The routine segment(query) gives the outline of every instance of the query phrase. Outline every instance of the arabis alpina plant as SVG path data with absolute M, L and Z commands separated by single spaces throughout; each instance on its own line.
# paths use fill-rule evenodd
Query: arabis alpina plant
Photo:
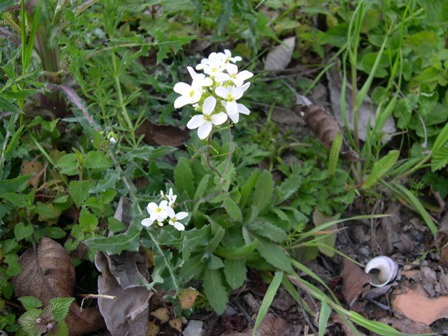
M 204 139 L 209 136 L 214 126 L 218 126 L 224 123 L 229 119 L 234 123 L 239 122 L 239 114 L 250 115 L 250 110 L 242 104 L 237 102 L 249 87 L 251 83 L 244 82 L 254 75 L 246 70 L 239 72 L 237 67 L 234 63 L 242 59 L 238 56 L 232 57 L 230 50 L 224 50 L 224 52 L 212 52 L 208 58 L 202 59 L 200 63 L 196 66 L 196 70 L 200 70 L 205 73 L 196 73 L 193 68 L 187 67 L 192 79 L 192 85 L 181 82 L 175 84 L 174 91 L 182 95 L 176 99 L 174 103 L 175 108 L 179 108 L 189 104 L 192 105 L 199 114 L 193 116 L 187 124 L 188 129 L 197 129 L 197 134 L 200 139 Z
M 163 226 L 166 222 L 170 225 L 174 226 L 177 230 L 182 231 L 185 229 L 185 225 L 178 221 L 188 217 L 188 212 L 180 212 L 176 213 L 173 208 L 174 208 L 175 202 L 177 195 L 174 195 L 171 187 L 167 195 L 162 191 L 160 192 L 162 199 L 160 203 L 151 202 L 147 205 L 147 209 L 149 216 L 149 218 L 142 219 L 141 223 L 143 226 L 150 227 L 155 223 L 160 226 Z

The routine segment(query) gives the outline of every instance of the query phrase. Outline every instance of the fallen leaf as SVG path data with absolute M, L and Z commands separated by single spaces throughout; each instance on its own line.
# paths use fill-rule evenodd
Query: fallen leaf
M 184 143 L 189 137 L 188 132 L 184 130 L 174 126 L 166 125 L 160 125 L 154 124 L 147 120 L 145 120 L 136 131 L 136 136 L 144 135 L 144 140 L 148 145 L 169 146 L 178 147 L 184 144 Z
M 167 308 L 163 307 L 162 307 L 151 312 L 151 315 L 157 318 L 162 324 L 168 322 L 170 318 L 169 313 Z
M 275 47 L 268 52 L 265 63 L 264 70 L 273 71 L 277 71 L 284 70 L 291 61 L 292 54 L 295 47 L 295 36 L 284 39 L 283 43 Z
M 349 260 L 344 258 L 342 274 L 341 275 L 343 283 L 342 291 L 346 301 L 350 307 L 351 307 L 365 290 L 365 286 L 369 283 L 370 279 L 369 275 L 364 272 L 358 265 Z
M 43 237 L 37 246 L 29 249 L 20 257 L 19 262 L 23 267 L 23 272 L 12 280 L 15 293 L 17 297 L 28 296 L 33 296 L 42 301 L 44 305 L 47 305 L 51 299 L 59 297 L 72 297 L 75 283 L 75 270 L 70 258 L 63 246 L 49 238 Z M 74 301 L 65 320 L 70 330 L 70 335 L 83 335 L 104 328 L 104 322 L 97 307 L 93 308 L 81 309 Z
M 335 66 L 327 71 L 327 78 L 329 83 L 330 99 L 332 106 L 333 113 L 340 124 L 344 125 L 343 115 L 341 109 L 341 94 L 343 81 L 339 67 Z M 361 140 L 365 141 L 367 137 L 367 130 L 370 125 L 371 129 L 375 126 L 377 105 L 366 96 L 358 110 L 358 135 Z M 354 124 L 353 101 L 352 102 L 353 92 L 349 84 L 345 88 L 345 101 L 347 120 L 350 131 L 354 132 Z M 396 132 L 395 122 L 393 117 L 389 117 L 386 121 L 382 129 L 385 134 L 383 137 L 383 142 L 387 142 L 391 139 L 392 134 Z
M 428 325 L 441 318 L 448 318 L 448 296 L 443 296 L 435 298 L 430 298 L 419 283 L 415 287 L 407 289 L 403 288 L 394 291 L 392 299 L 392 308 L 399 313 L 408 318 L 416 322 L 420 322 Z
M 140 284 L 142 279 L 147 279 L 146 255 L 141 252 L 125 252 L 120 255 L 109 256 L 101 252 L 97 252 L 95 259 L 95 265 L 102 275 L 98 277 L 98 290 L 99 294 L 109 295 L 117 298 L 113 300 L 104 298 L 98 298 L 98 303 L 100 311 L 104 318 L 108 330 L 112 336 L 130 335 L 137 336 L 144 336 L 147 334 L 149 310 L 149 302 L 152 292 L 147 290 L 145 286 Z M 142 262 L 145 265 L 143 270 Z
M 301 114 L 311 130 L 316 137 L 327 149 L 331 149 L 333 142 L 338 134 L 343 134 L 340 129 L 338 122 L 332 114 L 325 110 L 322 106 L 317 105 L 301 106 Z M 348 145 L 344 138 L 341 149 L 341 157 L 350 161 L 358 161 L 360 156 Z
M 190 288 L 183 289 L 179 292 L 178 297 L 181 307 L 183 310 L 191 308 L 194 304 L 199 293 L 196 289 L 190 287 Z

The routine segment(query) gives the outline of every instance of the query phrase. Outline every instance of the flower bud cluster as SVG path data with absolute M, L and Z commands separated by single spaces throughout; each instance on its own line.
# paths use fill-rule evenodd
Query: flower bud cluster
M 155 222 L 158 226 L 162 226 L 167 223 L 170 225 L 174 226 L 177 230 L 181 231 L 185 230 L 185 225 L 179 221 L 188 217 L 188 213 L 183 211 L 176 213 L 174 210 L 175 203 L 177 196 L 173 194 L 172 188 L 170 188 L 168 194 L 166 194 L 162 191 L 160 192 L 162 200 L 159 204 L 151 202 L 147 205 L 147 209 L 149 216 L 149 218 L 142 219 L 141 224 L 147 227 L 152 226 Z
M 196 66 L 196 70 L 204 71 L 198 74 L 192 67 L 187 67 L 192 79 L 192 85 L 182 82 L 176 83 L 173 90 L 180 95 L 174 102 L 174 108 L 180 108 L 188 104 L 192 105 L 199 114 L 193 116 L 187 124 L 188 129 L 197 129 L 197 133 L 200 139 L 206 139 L 212 130 L 214 125 L 218 126 L 226 122 L 229 118 L 234 123 L 238 123 L 240 114 L 250 115 L 249 109 L 242 104 L 237 102 L 249 87 L 251 83 L 245 83 L 245 81 L 253 76 L 251 72 L 246 70 L 239 72 L 237 67 L 234 63 L 241 60 L 240 56 L 232 57 L 230 50 L 224 50 L 224 52 L 212 52 L 209 57 L 201 60 L 201 63 Z

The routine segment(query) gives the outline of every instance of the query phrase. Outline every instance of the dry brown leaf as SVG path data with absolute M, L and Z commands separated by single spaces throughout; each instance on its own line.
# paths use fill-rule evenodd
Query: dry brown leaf
M 75 271 L 69 256 L 64 248 L 58 243 L 48 238 L 43 237 L 37 247 L 28 249 L 20 258 L 19 262 L 23 267 L 22 273 L 18 276 L 13 278 L 13 285 L 16 296 L 34 296 L 47 305 L 51 299 L 59 297 L 72 297 L 75 283 Z M 90 308 L 81 310 L 75 301 L 71 306 L 66 321 L 69 327 L 70 335 L 81 335 L 92 332 L 99 329 L 104 328 L 104 322 L 99 312 L 98 308 Z
M 98 303 L 101 313 L 103 316 L 108 330 L 112 336 L 132 335 L 133 336 L 145 336 L 147 333 L 149 310 L 149 302 L 152 292 L 147 290 L 145 286 L 141 285 L 140 279 L 147 277 L 146 257 L 144 253 L 138 252 L 126 252 L 119 256 L 109 256 L 98 251 L 95 257 L 95 265 L 102 275 L 98 277 L 98 293 L 113 296 L 117 298 L 113 300 L 103 298 L 99 298 Z
M 338 134 L 342 134 L 338 123 L 334 116 L 325 110 L 322 106 L 316 105 L 311 105 L 307 106 L 302 106 L 301 109 L 302 115 L 311 130 L 316 137 L 327 149 L 331 149 L 333 142 Z M 350 161 L 359 161 L 359 156 L 344 140 L 341 149 L 341 157 Z
M 196 289 L 190 287 L 190 288 L 183 289 L 179 292 L 178 297 L 181 307 L 183 310 L 191 308 L 194 304 L 199 293 Z
M 161 145 L 169 146 L 178 147 L 184 144 L 184 143 L 188 138 L 188 132 L 184 130 L 174 126 L 166 125 L 158 125 L 154 124 L 147 120 L 146 119 L 136 131 L 136 136 L 144 135 L 144 141 L 148 144 L 152 145 L 156 145 L 163 146 Z
M 342 75 L 338 67 L 333 67 L 326 73 L 329 84 L 330 97 L 333 113 L 342 126 L 344 123 L 341 108 L 341 93 L 343 81 L 342 79 Z M 370 125 L 372 129 L 375 125 L 375 118 L 377 107 L 375 103 L 371 101 L 369 97 L 366 97 L 362 103 L 358 111 L 358 133 L 361 140 L 365 141 L 367 137 L 367 130 Z M 353 97 L 352 89 L 348 84 L 345 88 L 345 104 L 349 130 L 353 132 L 354 128 Z M 390 140 L 392 134 L 396 132 L 395 122 L 393 117 L 389 117 L 383 126 L 382 130 L 385 134 L 383 138 L 383 142 L 386 142 Z
M 365 289 L 364 287 L 369 283 L 370 279 L 369 275 L 367 274 L 356 264 L 347 259 L 344 259 L 343 264 L 343 269 L 341 274 L 343 281 L 343 289 L 342 287 L 343 294 L 347 303 L 351 306 L 353 305 L 363 292 Z
M 273 71 L 277 71 L 284 70 L 291 61 L 292 54 L 295 47 L 295 36 L 284 39 L 283 43 L 275 47 L 270 51 L 268 52 L 265 63 L 264 70 Z

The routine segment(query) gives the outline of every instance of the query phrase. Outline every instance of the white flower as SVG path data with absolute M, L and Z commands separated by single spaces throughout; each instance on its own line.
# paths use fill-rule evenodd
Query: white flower
M 202 70 L 207 74 L 211 76 L 215 76 L 217 74 L 222 72 L 226 67 L 226 58 L 225 54 L 212 52 L 209 56 L 209 57 L 201 60 L 201 63 L 196 66 L 197 71 L 198 70 Z
M 227 73 L 216 74 L 216 78 L 215 78 L 217 82 L 220 82 L 231 81 L 238 87 L 243 85 L 244 81 L 252 77 L 253 73 L 249 71 L 245 70 L 238 72 L 238 68 L 236 65 L 232 64 L 228 64 L 227 69 Z
M 176 214 L 173 211 L 172 217 L 171 215 L 168 221 L 169 224 L 174 226 L 178 231 L 183 231 L 185 228 L 184 224 L 180 223 L 179 220 L 181 220 L 187 217 L 189 213 L 185 212 L 180 212 Z
M 228 87 L 220 86 L 215 89 L 215 93 L 220 97 L 226 100 L 222 102 L 228 115 L 235 124 L 239 121 L 239 113 L 245 114 L 249 114 L 250 112 L 245 106 L 236 102 L 237 100 L 241 98 L 244 93 L 249 87 L 250 83 L 247 83 L 239 87 L 233 86 Z
M 164 200 L 162 200 L 159 205 L 153 202 L 149 203 L 147 207 L 147 211 L 148 211 L 151 220 L 156 221 L 163 222 L 168 216 L 171 211 L 173 211 L 171 207 L 168 206 L 168 201 Z
M 214 83 L 213 82 L 210 78 L 205 76 L 204 74 L 200 74 L 196 73 L 192 67 L 187 67 L 187 69 L 189 73 L 193 80 L 193 81 L 192 85 L 204 87 L 205 86 L 210 86 Z
M 231 52 L 230 50 L 226 49 L 224 49 L 224 53 L 226 58 L 225 59 L 226 62 L 230 62 L 234 63 L 243 59 L 239 56 L 232 57 Z
M 162 199 L 166 199 L 168 202 L 168 206 L 173 207 L 173 206 L 175 203 L 177 197 L 178 196 L 173 194 L 173 190 L 174 189 L 170 188 L 168 194 L 164 194 L 164 192 L 162 191 L 160 192 L 161 194 Z
M 180 83 L 176 83 L 173 89 L 175 92 L 181 95 L 175 100 L 174 105 L 176 109 L 184 106 L 188 104 L 194 104 L 198 102 L 201 98 L 203 90 L 201 86 L 195 86 L 182 82 L 178 82 Z
M 193 116 L 187 124 L 188 129 L 194 129 L 198 128 L 197 132 L 200 139 L 205 139 L 210 133 L 212 129 L 213 125 L 220 125 L 224 123 L 227 119 L 227 115 L 223 112 L 212 114 L 215 108 L 216 104 L 216 98 L 212 96 L 208 96 L 204 101 L 202 108 L 202 114 Z
M 143 225 L 148 227 L 152 225 L 154 222 L 155 221 L 149 218 L 146 218 L 142 220 L 141 223 Z

